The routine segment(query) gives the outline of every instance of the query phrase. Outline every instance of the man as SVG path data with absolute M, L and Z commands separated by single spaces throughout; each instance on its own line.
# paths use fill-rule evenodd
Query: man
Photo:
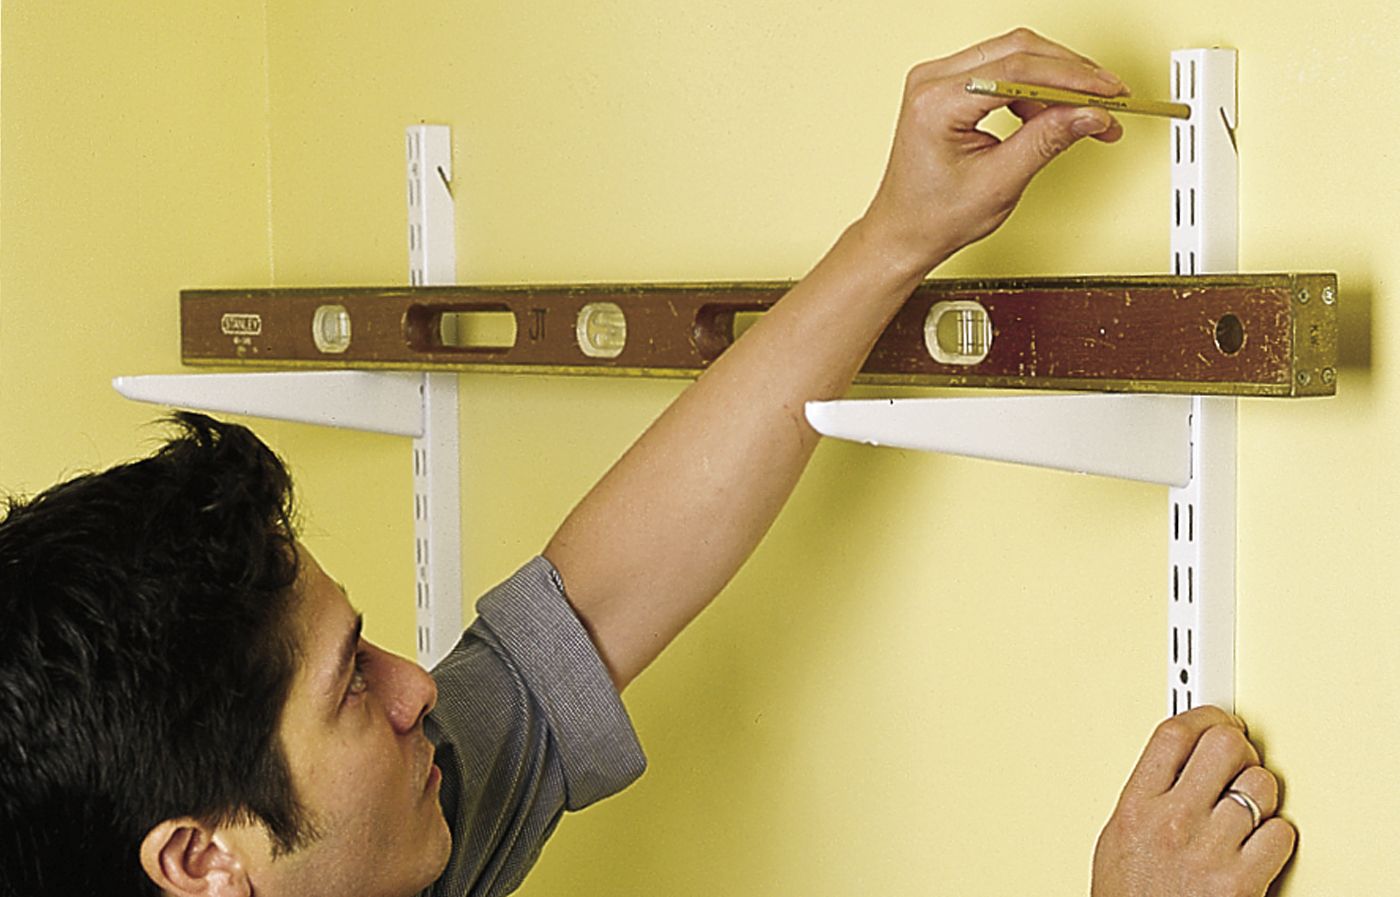
M 0 889 L 19 894 L 319 895 L 504 894 L 516 888 L 562 815 L 624 788 L 645 764 L 618 695 L 728 582 L 778 514 L 818 441 L 803 419 L 804 401 L 840 395 L 890 318 L 921 279 L 950 254 L 997 229 L 1038 170 L 1083 136 L 1113 143 L 1122 131 L 1104 111 L 1011 103 L 1025 125 L 1003 143 L 975 128 L 1001 101 L 965 93 L 968 77 L 1029 81 L 1113 96 L 1125 87 L 1093 62 L 1027 31 L 1016 31 L 911 71 L 887 172 L 870 206 L 811 272 L 669 408 L 567 518 L 541 555 L 481 600 L 478 619 L 432 676 L 364 640 L 346 594 L 295 540 L 288 478 L 279 461 L 247 431 L 192 414 L 180 417 L 183 432 L 150 458 L 66 483 L 12 509 L 0 527 Z M 1276 816 L 1277 786 L 1235 719 L 1215 708 L 1201 708 L 1164 723 L 1151 738 L 1095 851 L 1093 897 L 1263 894 L 1292 852 L 1294 830 Z

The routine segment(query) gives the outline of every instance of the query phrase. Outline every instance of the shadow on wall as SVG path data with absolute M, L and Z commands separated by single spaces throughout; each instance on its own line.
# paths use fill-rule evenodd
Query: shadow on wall
M 1369 283 L 1354 286 L 1343 282 L 1339 284 L 1340 301 L 1338 307 L 1338 320 L 1339 334 L 1338 357 L 1339 367 L 1345 370 L 1369 374 L 1373 364 L 1373 339 L 1372 312 L 1374 301 L 1374 287 Z

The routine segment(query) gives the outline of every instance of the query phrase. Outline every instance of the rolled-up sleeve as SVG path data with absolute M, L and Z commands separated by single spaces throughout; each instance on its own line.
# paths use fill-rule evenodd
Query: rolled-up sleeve
M 435 895 L 500 895 L 516 889 L 566 809 L 575 811 L 622 790 L 644 772 L 645 760 L 634 729 L 592 641 L 568 603 L 558 572 L 540 556 L 478 601 L 478 617 L 451 653 L 432 671 L 438 687 L 438 703 L 424 724 L 443 774 L 441 802 L 454 839 L 447 870 L 428 893 Z

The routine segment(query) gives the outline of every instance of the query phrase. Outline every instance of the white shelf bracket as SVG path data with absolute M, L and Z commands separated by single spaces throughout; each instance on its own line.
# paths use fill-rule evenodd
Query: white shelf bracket
M 202 410 L 412 437 L 416 631 L 418 662 L 430 668 L 449 652 L 463 631 L 459 421 L 457 375 L 352 371 L 120 376 L 112 382 L 119 393 L 132 400 Z M 452 175 L 450 130 L 447 126 L 421 125 L 407 128 L 406 141 L 410 282 L 415 285 L 455 284 L 455 215 L 450 187 Z M 241 320 L 240 328 L 260 326 L 260 322 Z
M 1173 715 L 1205 702 L 1234 709 L 1234 679 L 1236 514 L 1236 398 L 1079 395 L 972 399 L 850 400 L 807 403 L 807 420 L 821 434 L 865 443 L 969 456 L 1162 484 L 1169 487 L 1168 704 Z M 1174 51 L 1171 58 L 1172 99 L 1192 106 L 1191 118 L 1174 122 L 1171 131 L 1172 214 L 1170 266 L 1175 274 L 1231 273 L 1238 269 L 1238 186 L 1236 141 L 1236 52 L 1225 48 Z
M 833 401 L 808 403 L 807 418 L 814 428 L 825 435 L 876 445 L 950 454 L 1170 485 L 1186 485 L 1190 479 L 1189 430 L 1192 398 L 1179 396 L 1132 396 L 1091 394 L 1019 397 Z
M 127 376 L 114 378 L 113 387 L 124 397 L 136 401 L 218 413 L 233 414 L 419 438 L 424 431 L 420 375 L 410 373 L 394 374 L 352 371 Z

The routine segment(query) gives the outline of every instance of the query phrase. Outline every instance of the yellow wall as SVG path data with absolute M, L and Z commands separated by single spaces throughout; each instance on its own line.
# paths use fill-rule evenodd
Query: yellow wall
M 0 84 L 0 125 L 3 129 L 0 244 L 0 489 L 34 492 L 66 474 L 143 452 L 158 432 L 141 426 L 154 412 L 121 399 L 107 384 L 114 375 L 179 370 L 174 298 L 181 285 L 209 281 L 267 282 L 269 275 L 267 149 L 266 26 L 262 3 L 52 3 L 41 0 L 4 0 Z
M 1245 270 L 1332 269 L 1343 279 L 1343 370 L 1336 400 L 1241 403 L 1238 702 L 1280 773 L 1303 841 L 1282 895 L 1381 893 L 1399 874 L 1400 809 L 1387 774 L 1400 733 L 1397 507 L 1397 334 L 1386 306 L 1400 228 L 1400 181 L 1390 171 L 1400 125 L 1373 110 L 1357 85 L 1389 83 L 1400 41 L 1393 5 L 1349 0 L 1324 12 L 1263 3 L 1101 4 L 736 3 L 420 3 L 389 3 L 145 4 L 141 13 L 7 0 L 4 7 L 3 291 L 0 295 L 0 484 L 24 489 L 135 452 L 148 411 L 123 405 L 103 385 L 114 373 L 175 370 L 174 292 L 183 285 L 358 283 L 404 280 L 402 127 L 424 119 L 454 126 L 460 279 L 474 282 L 799 277 L 865 203 L 881 170 L 906 68 L 1024 22 L 1120 71 L 1142 96 L 1165 94 L 1168 51 L 1220 42 L 1240 48 L 1241 247 Z M 833 443 L 823 446 L 787 512 L 732 588 L 627 695 L 653 767 L 634 789 L 564 823 L 523 894 L 1084 894 L 1092 841 L 1162 704 L 1166 495 L 1156 488 Z M 673 395 L 678 383 L 463 377 L 466 591 L 473 596 L 538 549 L 571 505 Z M 1133 119 L 1120 147 L 1081 147 L 1035 187 L 1009 226 L 944 269 L 949 274 L 1159 272 L 1167 259 L 1166 126 Z M 401 440 L 265 426 L 298 469 L 314 548 L 368 612 L 372 637 L 411 650 L 407 450 Z

